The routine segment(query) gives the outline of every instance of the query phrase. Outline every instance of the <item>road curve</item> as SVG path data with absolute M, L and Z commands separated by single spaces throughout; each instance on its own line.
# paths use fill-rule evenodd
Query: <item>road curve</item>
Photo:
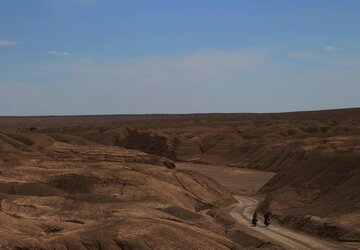
M 230 215 L 240 224 L 249 228 L 249 233 L 253 233 L 255 236 L 260 237 L 259 236 L 269 240 L 287 249 L 344 249 L 349 249 L 338 245 L 334 243 L 323 240 L 298 232 L 276 225 L 272 225 L 267 228 L 261 225 L 255 227 L 251 227 L 250 223 L 253 212 L 257 204 L 257 200 L 253 198 L 245 196 L 235 196 L 238 202 L 238 204 L 230 211 Z M 263 224 L 262 223 L 261 219 L 259 224 Z

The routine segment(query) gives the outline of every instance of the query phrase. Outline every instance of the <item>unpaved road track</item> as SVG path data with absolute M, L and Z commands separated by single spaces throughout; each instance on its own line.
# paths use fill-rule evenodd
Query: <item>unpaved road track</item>
M 179 169 L 191 170 L 199 172 L 209 177 L 214 179 L 230 190 L 238 201 L 237 205 L 230 210 L 230 215 L 240 224 L 241 230 L 255 237 L 263 240 L 266 242 L 272 242 L 281 246 L 286 249 L 354 249 L 352 248 L 347 248 L 339 243 L 323 240 L 301 232 L 298 232 L 273 224 L 268 228 L 264 227 L 261 219 L 258 227 L 251 227 L 251 219 L 253 212 L 257 205 L 257 200 L 249 196 L 256 193 L 256 191 L 275 175 L 273 173 L 260 171 L 256 171 L 251 169 L 231 168 L 225 166 L 213 165 L 205 165 L 197 164 L 181 163 L 176 166 Z
M 257 205 L 257 201 L 253 198 L 245 196 L 234 196 L 238 201 L 238 205 L 230 211 L 230 215 L 239 223 L 249 228 L 249 233 L 251 233 L 258 237 L 262 237 L 271 241 L 287 249 L 348 249 L 331 242 L 326 241 L 301 233 L 276 225 L 271 225 L 267 228 L 262 225 L 262 219 L 257 227 L 251 227 L 250 223 L 253 212 Z

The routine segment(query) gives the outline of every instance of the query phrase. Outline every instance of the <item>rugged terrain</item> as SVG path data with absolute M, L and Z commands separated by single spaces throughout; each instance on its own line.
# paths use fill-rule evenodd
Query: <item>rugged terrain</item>
M 207 215 L 202 215 L 199 211 L 234 201 L 230 193 L 216 182 L 195 172 L 175 170 L 175 164 L 170 159 L 144 153 L 140 151 L 97 144 L 75 136 L 59 135 L 49 135 L 18 129 L 3 129 L 0 138 L 1 158 L 0 171 L 0 249 L 54 249 L 173 249 L 180 248 L 180 244 L 187 249 L 227 249 L 236 247 L 232 241 L 219 233 L 218 227 Z
M 3 245 L 10 244 L 21 235 L 35 237 L 19 237 L 18 245 L 79 247 L 98 246 L 129 246 L 142 248 L 173 247 L 180 238 L 188 248 L 199 248 L 211 246 L 218 249 L 239 247 L 226 234 L 222 234 L 218 224 L 203 211 L 233 202 L 230 192 L 211 179 L 187 170 L 173 168 L 177 162 L 185 162 L 227 165 L 233 168 L 241 167 L 272 171 L 278 173 L 259 192 L 267 197 L 258 209 L 271 211 L 280 223 L 339 241 L 356 242 L 360 237 L 360 109 L 337 110 L 272 114 L 228 114 L 88 116 L 60 117 L 0 117 L 0 150 L 1 162 L 0 195 L 1 203 L 0 232 Z

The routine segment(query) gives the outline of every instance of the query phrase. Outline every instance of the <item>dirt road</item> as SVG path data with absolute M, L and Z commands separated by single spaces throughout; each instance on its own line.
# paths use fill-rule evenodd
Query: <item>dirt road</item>
M 191 170 L 196 171 L 216 180 L 231 191 L 233 195 L 238 201 L 237 205 L 230 210 L 230 214 L 240 225 L 242 231 L 266 242 L 272 242 L 286 249 L 354 249 L 352 248 L 347 248 L 339 243 L 323 240 L 301 232 L 297 232 L 280 226 L 273 223 L 269 228 L 264 227 L 261 218 L 258 227 L 251 227 L 250 223 L 253 212 L 257 205 L 257 200 L 253 198 L 253 196 L 259 188 L 260 188 L 275 175 L 273 173 L 248 169 L 234 168 L 216 165 L 205 165 L 197 164 L 181 163 L 176 165 L 178 169 Z
M 205 165 L 184 163 L 182 164 L 177 164 L 177 169 L 191 170 L 199 172 L 216 180 L 230 190 L 235 198 L 238 200 L 238 204 L 230 211 L 230 215 L 240 224 L 241 228 L 244 232 L 264 241 L 276 243 L 286 249 L 349 249 L 335 242 L 331 242 L 316 238 L 310 235 L 295 231 L 273 224 L 268 228 L 263 227 L 261 219 L 258 227 L 251 227 L 250 221 L 252 216 L 252 214 L 257 205 L 257 200 L 254 199 L 252 195 L 272 177 L 274 173 L 259 171 L 248 169 L 231 168 L 223 166 Z
M 237 206 L 230 211 L 230 215 L 239 223 L 247 228 L 248 233 L 252 234 L 257 237 L 267 239 L 287 249 L 347 249 L 335 243 L 330 242 L 319 239 L 302 233 L 296 232 L 278 225 L 271 225 L 267 228 L 262 225 L 262 219 L 257 227 L 251 227 L 250 223 L 253 212 L 257 205 L 257 201 L 253 198 L 246 196 L 234 196 L 238 201 Z

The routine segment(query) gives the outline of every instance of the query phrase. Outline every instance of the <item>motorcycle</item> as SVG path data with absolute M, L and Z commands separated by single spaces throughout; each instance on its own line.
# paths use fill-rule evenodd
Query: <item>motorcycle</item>
M 258 220 L 257 217 L 253 217 L 252 222 L 252 224 L 255 228 L 257 225 Z
M 264 218 L 264 223 L 267 228 L 270 224 L 270 218 L 268 217 L 266 218 Z

